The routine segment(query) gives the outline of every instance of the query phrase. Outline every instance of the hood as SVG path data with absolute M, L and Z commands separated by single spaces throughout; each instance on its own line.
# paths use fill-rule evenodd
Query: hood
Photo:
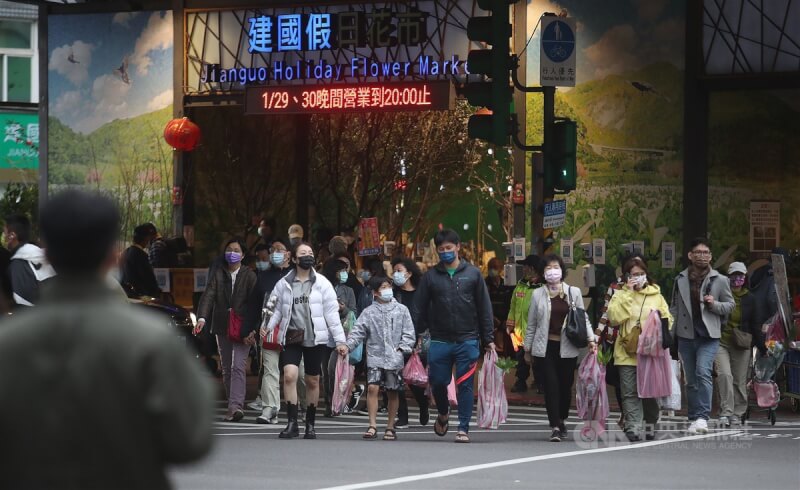
M 757 289 L 760 285 L 773 276 L 773 270 L 770 264 L 765 264 L 765 265 L 755 270 L 751 275 L 749 281 L 750 289 Z
M 12 260 L 17 259 L 40 263 L 45 262 L 46 260 L 44 250 L 37 246 L 30 243 L 26 243 L 17 249 L 17 250 L 12 257 Z
M 385 303 L 376 300 L 372 303 L 383 313 L 388 313 L 392 311 L 397 307 L 398 303 L 394 297 L 389 302 Z
M 650 296 L 660 294 L 660 287 L 654 284 L 650 284 L 643 289 L 639 291 L 634 291 L 635 294 L 641 294 L 646 296 Z M 626 284 L 622 289 L 630 290 Z

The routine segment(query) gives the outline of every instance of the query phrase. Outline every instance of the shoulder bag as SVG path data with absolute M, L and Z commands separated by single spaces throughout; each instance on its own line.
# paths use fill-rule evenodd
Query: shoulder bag
M 569 287 L 568 293 L 568 297 L 570 305 L 565 328 L 565 335 L 570 342 L 576 347 L 581 348 L 586 347 L 589 343 L 588 339 L 585 310 L 576 306 L 571 296 L 571 287 Z

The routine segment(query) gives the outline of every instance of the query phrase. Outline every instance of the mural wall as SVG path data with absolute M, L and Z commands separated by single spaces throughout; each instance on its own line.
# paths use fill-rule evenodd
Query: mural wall
M 83 186 L 103 190 L 116 198 L 123 212 L 123 232 L 127 238 L 135 225 L 151 221 L 161 230 L 171 231 L 172 225 L 170 191 L 172 184 L 172 150 L 163 140 L 163 128 L 172 117 L 173 28 L 171 11 L 51 16 L 49 20 L 48 66 L 49 70 L 49 186 L 51 192 L 67 186 Z
M 579 129 L 578 155 L 579 189 L 568 196 L 567 224 L 556 231 L 556 239 L 571 238 L 577 243 L 586 243 L 595 238 L 606 238 L 608 266 L 599 268 L 603 284 L 612 279 L 625 243 L 643 240 L 651 271 L 668 288 L 678 269 L 662 269 L 661 253 L 665 242 L 674 242 L 678 259 L 686 254 L 682 251 L 683 101 L 684 0 L 627 0 L 610 4 L 594 2 L 533 0 L 528 9 L 530 30 L 544 11 L 559 13 L 564 8 L 578 21 L 577 84 L 573 89 L 557 89 L 556 114 L 577 120 Z M 793 136 L 800 128 L 798 94 L 757 92 L 716 94 L 711 100 L 711 168 L 709 200 L 709 227 L 718 268 L 735 259 L 749 260 L 749 213 L 751 200 L 781 199 L 781 246 L 797 248 L 800 216 L 793 187 L 800 181 L 789 169 L 800 157 L 800 144 Z M 541 98 L 531 95 L 528 107 L 529 143 L 541 141 Z M 538 84 L 539 49 L 528 49 L 529 83 Z M 538 31 L 530 45 L 538 46 Z

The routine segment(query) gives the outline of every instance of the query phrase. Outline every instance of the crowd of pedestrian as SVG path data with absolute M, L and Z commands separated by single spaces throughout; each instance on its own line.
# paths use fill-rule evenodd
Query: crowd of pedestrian
M 357 387 L 345 411 L 357 409 L 360 393 L 365 394 L 368 419 L 364 439 L 379 438 L 378 413 L 388 414 L 382 440 L 393 441 L 409 423 L 409 397 L 419 406 L 419 424 L 428 425 L 434 407 L 433 433 L 444 438 L 455 424 L 455 443 L 469 443 L 476 373 L 484 350 L 517 360 L 512 393 L 525 393 L 533 376 L 533 388 L 544 395 L 552 443 L 568 438 L 567 420 L 572 406 L 577 362 L 582 356 L 610 353 L 605 380 L 613 388 L 621 413 L 618 423 L 630 441 L 654 440 L 661 410 L 657 399 L 640 396 L 637 347 L 644 323 L 656 313 L 669 337 L 675 339 L 672 355 L 681 361 L 690 434 L 707 433 L 715 388 L 719 398 L 719 419 L 722 426 L 739 425 L 747 408 L 747 375 L 754 349 L 766 353 L 761 326 L 776 310 L 774 284 L 769 267 L 751 271 L 741 261 L 729 264 L 724 275 L 711 267 L 711 247 L 706 239 L 693 240 L 687 253 L 688 267 L 676 275 L 671 294 L 665 294 L 648 271 L 647 259 L 639 254 L 623 258 L 619 275 L 609 288 L 596 326 L 588 319 L 581 289 L 566 282 L 568 270 L 559 255 L 529 256 L 518 262 L 522 275 L 514 286 L 505 285 L 503 261 L 489 260 L 486 277 L 464 257 L 458 233 L 443 229 L 432 238 L 439 261 L 424 272 L 416 261 L 404 256 L 363 258 L 357 269 L 352 241 L 338 235 L 317 249 L 306 241 L 303 227 L 294 223 L 287 232 L 287 242 L 277 237 L 274 221 L 261 221 L 257 241 L 250 245 L 238 238 L 229 239 L 209 269 L 207 286 L 198 303 L 194 333 L 214 337 L 228 408 L 223 420 L 237 423 L 245 418 L 247 362 L 254 354 L 258 359 L 259 395 L 250 406 L 258 409 L 257 423 L 278 424 L 281 412 L 286 420 L 280 439 L 300 438 L 315 439 L 317 413 L 324 398 L 325 418 L 339 415 L 331 410 L 339 360 L 364 349 L 355 371 L 367 387 Z M 58 241 L 67 239 L 61 227 L 47 221 L 44 213 L 41 226 L 47 249 L 35 245 L 29 219 L 18 215 L 6 217 L 2 236 L 8 252 L 0 261 L 5 270 L 0 304 L 7 312 L 34 307 L 42 316 L 63 297 L 89 304 L 100 300 L 85 294 L 70 295 L 63 289 L 97 275 L 108 290 L 108 278 L 114 275 L 129 296 L 162 296 L 154 269 L 175 263 L 171 246 L 151 223 L 135 227 L 131 246 L 119 257 L 100 262 Z M 428 373 L 428 388 L 407 384 L 402 374 L 413 352 L 417 354 Z M 118 226 L 113 214 L 96 216 L 101 225 L 81 223 L 75 226 Z M 99 197 L 80 194 L 74 205 L 84 205 Z M 52 300 L 40 291 L 49 281 L 54 283 Z M 74 263 L 59 250 L 60 245 L 75 254 Z M 197 442 L 193 455 L 202 454 L 206 440 Z M 13 419 L 14 405 L 3 409 Z M 72 315 L 64 315 L 60 322 L 72 322 Z M 17 342 L 7 333 L 7 346 Z M 138 325 L 148 318 L 129 319 Z M 580 330 L 577 342 L 573 322 Z

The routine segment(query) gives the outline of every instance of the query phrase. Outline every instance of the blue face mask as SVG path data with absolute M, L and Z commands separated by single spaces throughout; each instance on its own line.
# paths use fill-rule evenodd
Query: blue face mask
M 452 264 L 456 259 L 456 252 L 454 251 L 447 251 L 445 252 L 439 252 L 438 255 L 441 261 L 446 265 Z
M 273 254 L 272 252 L 270 259 L 273 265 L 278 266 L 283 264 L 285 260 L 285 256 L 284 252 L 274 252 Z
M 347 271 L 344 270 L 339 272 L 339 277 L 340 283 L 344 284 L 345 283 L 347 282 L 349 275 Z
M 256 269 L 259 271 L 266 271 L 269 267 L 270 262 L 264 261 L 257 261 L 255 265 L 256 265 Z

